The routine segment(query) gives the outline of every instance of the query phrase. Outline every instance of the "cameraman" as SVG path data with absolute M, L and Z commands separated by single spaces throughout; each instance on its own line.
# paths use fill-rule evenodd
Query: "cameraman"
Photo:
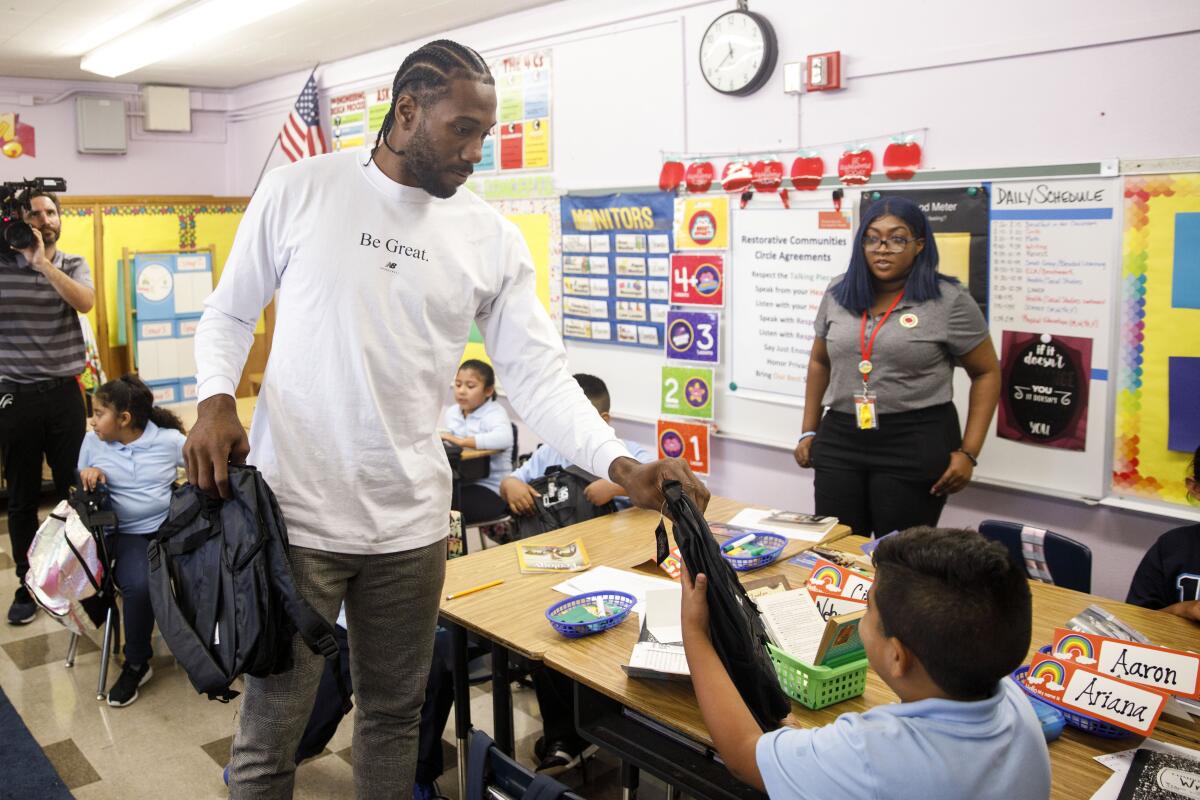
M 33 232 L 33 244 L 22 251 L 0 246 L 0 447 L 4 452 L 4 469 L 8 487 L 8 522 L 19 587 L 8 613 L 8 624 L 23 625 L 35 619 L 37 608 L 22 581 L 28 569 L 27 553 L 38 526 L 37 512 L 41 493 L 43 453 L 52 469 L 57 496 L 64 500 L 74 479 L 79 450 L 85 431 L 85 405 L 76 378 L 84 370 L 85 348 L 78 314 L 91 310 L 95 296 L 89 267 L 84 257 L 64 254 L 56 248 L 61 229 L 59 200 L 53 193 L 34 191 L 29 196 L 29 209 L 23 216 Z

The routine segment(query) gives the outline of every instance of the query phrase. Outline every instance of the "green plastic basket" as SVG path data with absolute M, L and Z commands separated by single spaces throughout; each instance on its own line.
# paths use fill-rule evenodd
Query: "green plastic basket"
M 813 666 L 799 661 L 783 651 L 768 643 L 769 652 L 775 667 L 781 687 L 788 696 L 810 709 L 820 709 L 862 695 L 865 690 L 868 662 L 865 656 L 852 658 L 835 666 Z

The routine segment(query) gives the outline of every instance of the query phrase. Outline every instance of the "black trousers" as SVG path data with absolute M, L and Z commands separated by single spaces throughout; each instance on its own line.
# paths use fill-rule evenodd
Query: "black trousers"
M 858 535 L 877 536 L 919 525 L 936 526 L 946 501 L 945 496 L 930 495 L 930 490 L 948 467 L 951 453 L 961 446 L 961 433 L 956 409 L 952 403 L 914 411 L 879 415 L 879 429 L 859 431 L 853 414 L 827 411 L 820 424 L 811 452 L 815 476 L 815 510 L 817 514 L 835 516 Z
M 572 680 L 548 667 L 539 664 L 530 672 L 543 721 L 543 728 L 546 745 L 561 743 L 569 746 L 582 745 L 584 741 L 577 732 L 575 724 L 575 706 Z
M 41 495 L 43 455 L 51 468 L 58 500 L 65 499 L 75 479 L 79 451 L 85 432 L 86 421 L 84 404 L 79 387 L 74 378 L 66 378 L 56 382 L 50 381 L 13 391 L 11 385 L 0 386 L 0 448 L 3 452 L 4 471 L 8 489 L 8 521 L 12 551 L 18 579 L 22 581 L 28 569 L 27 553 L 38 527 L 37 514 Z

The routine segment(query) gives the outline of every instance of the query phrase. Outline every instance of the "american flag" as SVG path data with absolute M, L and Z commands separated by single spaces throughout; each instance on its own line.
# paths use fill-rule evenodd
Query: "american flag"
M 328 149 L 319 122 L 319 104 L 315 71 L 308 79 L 280 133 L 279 141 L 283 151 L 292 162 L 308 157 L 326 153 Z

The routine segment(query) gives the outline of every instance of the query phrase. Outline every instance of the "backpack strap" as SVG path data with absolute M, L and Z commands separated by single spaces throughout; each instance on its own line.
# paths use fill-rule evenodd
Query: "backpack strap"
M 342 703 L 343 714 L 348 714 L 353 708 L 350 689 L 346 684 L 341 666 L 341 655 L 333 625 L 318 614 L 299 593 L 292 577 L 287 551 L 286 526 L 276 499 L 262 475 L 252 467 L 237 468 L 253 470 L 255 490 L 258 499 L 260 520 L 265 529 L 266 551 L 272 582 L 282 601 L 285 609 L 301 638 L 311 651 L 324 657 L 333 669 Z
M 198 635 L 186 621 L 172 590 L 170 574 L 162 541 L 152 538 L 148 547 L 149 575 L 148 586 L 156 619 L 161 630 L 165 633 L 170 632 L 171 636 L 168 643 L 173 654 L 184 664 L 190 681 L 197 690 L 210 698 L 226 703 L 240 694 L 230 688 L 228 678 L 212 657 Z

